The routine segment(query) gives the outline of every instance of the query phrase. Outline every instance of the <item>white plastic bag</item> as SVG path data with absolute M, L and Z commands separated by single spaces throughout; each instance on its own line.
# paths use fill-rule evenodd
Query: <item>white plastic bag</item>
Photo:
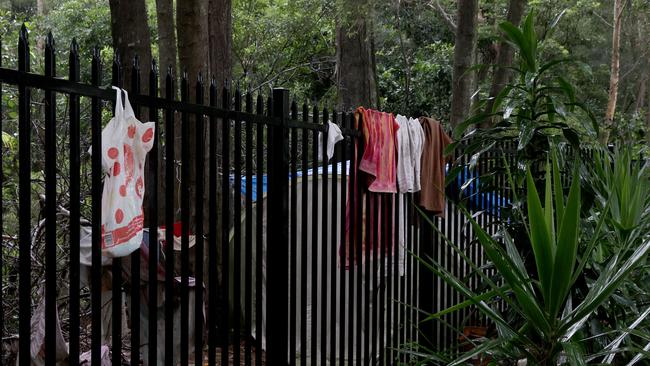
M 144 220 L 142 206 L 145 189 L 143 171 L 147 154 L 153 146 L 155 126 L 153 122 L 143 123 L 136 119 L 125 90 L 124 108 L 122 102 L 121 89 L 113 87 L 117 91 L 117 95 L 114 116 L 102 131 L 102 165 L 105 175 L 102 202 L 102 244 L 103 254 L 109 257 L 120 257 L 128 255 L 140 247 L 142 240 Z

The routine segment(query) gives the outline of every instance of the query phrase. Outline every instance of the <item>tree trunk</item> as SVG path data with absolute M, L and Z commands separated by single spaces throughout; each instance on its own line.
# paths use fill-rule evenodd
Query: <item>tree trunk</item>
M 374 43 L 370 12 L 371 14 L 371 3 L 367 0 L 358 3 L 352 0 L 345 0 L 343 6 L 342 16 L 337 20 L 336 33 L 337 75 L 338 103 L 340 110 L 346 111 L 361 106 L 377 108 L 378 104 L 378 98 L 374 49 Z
M 231 0 L 210 0 L 208 13 L 209 45 L 209 66 L 211 74 L 220 86 L 225 80 L 229 80 L 232 76 L 232 18 L 231 13 L 232 11 Z
M 612 49 L 611 68 L 608 100 L 605 118 L 605 125 L 601 137 L 601 142 L 607 144 L 609 139 L 610 132 L 613 127 L 613 122 L 615 114 L 617 101 L 620 66 L 620 38 L 623 4 L 623 0 L 614 0 L 614 14 L 612 42 Z
M 232 79 L 232 11 L 231 0 L 209 0 L 208 9 L 208 25 L 209 33 L 208 37 L 209 47 L 209 59 L 210 77 L 214 77 L 217 83 L 219 93 L 220 95 L 224 81 Z M 208 231 L 207 234 L 215 236 L 217 243 L 221 243 L 222 237 L 221 230 L 217 230 L 224 224 L 221 217 L 222 203 L 222 189 L 221 184 L 217 184 L 217 205 L 216 209 L 218 214 L 216 228 L 210 224 L 208 215 L 205 215 L 204 224 Z M 216 144 L 216 151 L 221 155 L 222 147 L 222 137 L 220 132 L 216 135 L 216 141 L 210 141 L 210 144 Z M 217 283 L 221 283 L 222 277 L 222 261 L 218 259 L 217 272 Z M 216 250 L 218 258 L 222 258 L 221 245 L 217 245 Z M 217 162 L 217 172 L 224 171 L 220 159 Z M 206 147 L 204 161 L 210 161 L 209 151 Z M 209 268 L 208 256 L 205 256 L 204 263 L 204 268 Z M 206 285 L 209 289 L 209 284 L 212 279 L 208 276 L 204 276 L 207 280 Z M 209 176 L 210 169 L 215 168 L 211 166 L 206 171 L 206 177 Z M 223 302 L 218 299 L 216 307 Z M 217 297 L 221 297 L 221 292 L 218 292 Z M 206 196 L 206 202 L 209 202 L 209 197 Z M 218 125 L 219 131 L 221 130 L 221 125 Z M 225 308 L 220 311 L 227 311 Z
M 637 60 L 642 59 L 645 53 L 649 51 L 646 46 L 644 30 L 642 26 L 642 18 L 639 16 L 635 16 L 629 38 L 631 55 L 633 60 Z M 637 94 L 632 96 L 634 100 L 634 105 L 633 114 L 638 115 L 645 104 L 646 80 L 648 77 L 648 68 L 650 64 L 646 63 L 640 63 L 642 71 L 640 72 L 636 88 Z
M 450 121 L 453 128 L 467 118 L 471 104 L 471 89 L 473 82 L 474 72 L 466 72 L 472 65 L 476 51 L 478 0 L 458 0 L 458 9 L 457 24 L 455 40 L 452 85 L 452 97 Z
M 141 88 L 148 88 L 149 70 L 151 63 L 151 39 L 145 2 L 144 0 L 109 0 L 111 15 L 111 28 L 114 48 L 119 54 L 122 61 L 123 73 L 122 83 L 126 90 L 130 90 L 131 86 L 131 75 L 134 57 L 137 55 L 141 66 L 141 79 L 140 77 Z
M 45 11 L 45 0 L 37 0 L 36 3 L 36 14 L 40 17 L 44 16 L 46 12 Z M 37 37 L 37 47 L 41 52 L 44 50 L 45 44 L 44 42 L 45 40 L 44 34 L 43 36 Z
M 634 112 L 634 114 L 638 114 L 643 107 L 644 107 L 645 99 L 648 74 L 646 71 L 641 79 L 640 78 L 639 84 L 637 88 L 638 91 L 635 97 Z
M 174 19 L 174 15 L 173 0 L 156 0 L 156 12 L 158 31 L 159 61 L 159 96 L 165 98 L 167 93 L 166 88 L 166 78 L 169 70 L 174 77 L 178 77 L 177 58 L 177 52 L 176 33 Z M 165 219 L 166 205 L 166 200 L 164 195 L 168 193 L 164 177 L 159 180 L 159 192 L 165 192 L 165 194 L 159 193 L 158 205 L 159 209 L 158 216 L 159 222 L 163 223 Z M 163 157 L 165 152 L 161 144 L 158 161 L 160 165 L 159 171 L 163 173 L 165 164 Z M 171 187 L 171 194 L 178 198 L 178 192 L 177 187 Z M 173 91 L 175 99 L 178 95 Z
M 176 16 L 179 62 L 182 74 L 178 81 L 180 87 L 182 75 L 186 74 L 189 87 L 189 98 L 193 104 L 196 100 L 196 84 L 199 73 L 203 76 L 203 80 L 207 84 L 210 78 L 206 77 L 208 62 L 208 39 L 207 2 L 200 0 L 178 0 L 176 4 Z M 188 179 L 190 199 L 190 214 L 189 221 L 195 231 L 196 219 L 196 203 L 201 201 L 196 198 L 196 169 L 197 157 L 195 149 L 197 143 L 194 116 L 190 120 L 190 137 L 188 142 L 190 148 L 188 174 L 183 173 L 181 179 Z M 177 159 L 181 159 L 182 144 L 180 139 L 176 139 L 176 145 Z M 181 121 L 176 121 L 177 137 L 182 133 Z M 205 149 L 210 149 L 206 140 Z M 208 208 L 204 207 L 204 216 Z M 204 140 L 207 135 L 204 130 Z M 207 202 L 204 198 L 201 202 Z M 204 103 L 207 101 L 204 96 Z
M 495 66 L 494 64 L 493 79 L 485 109 L 485 113 L 491 113 L 494 103 L 494 99 L 501 91 L 509 81 L 511 76 L 511 72 L 507 67 L 511 66 L 514 52 L 513 48 L 506 42 L 502 40 L 498 46 L 498 52 Z M 527 0 L 510 0 L 506 20 L 516 26 L 520 23 Z M 495 120 L 489 119 L 480 127 L 490 127 Z
M 159 90 L 162 97 L 166 96 L 166 88 L 165 81 L 168 69 L 171 69 L 173 75 L 177 77 L 177 49 L 176 36 L 174 24 L 173 0 L 156 0 L 156 11 L 158 27 L 159 60 L 160 72 L 160 81 Z

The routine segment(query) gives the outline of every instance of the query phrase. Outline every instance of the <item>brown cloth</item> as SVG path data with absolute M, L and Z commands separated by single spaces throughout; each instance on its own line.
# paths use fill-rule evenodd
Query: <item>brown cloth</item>
M 423 150 L 421 158 L 421 190 L 419 199 L 419 203 L 426 211 L 432 211 L 435 216 L 444 217 L 444 211 L 445 201 L 444 197 L 445 169 L 445 160 L 444 151 L 447 146 L 452 143 L 451 139 L 444 131 L 440 123 L 432 118 L 424 117 L 420 117 L 419 120 L 423 130 L 425 138 Z

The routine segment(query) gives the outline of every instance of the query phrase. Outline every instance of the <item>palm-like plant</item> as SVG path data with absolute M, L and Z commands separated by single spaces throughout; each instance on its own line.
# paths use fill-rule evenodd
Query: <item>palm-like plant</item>
M 601 211 L 604 216 L 604 237 L 596 246 L 590 262 L 577 281 L 581 287 L 580 291 L 585 291 L 589 284 L 607 267 L 608 259 L 615 257 L 625 258 L 650 237 L 650 164 L 646 161 L 636 160 L 631 148 L 625 147 L 614 151 L 598 150 L 590 154 L 591 164 L 582 167 L 583 178 L 595 197 L 594 204 L 591 211 L 594 216 Z M 650 286 L 647 282 L 650 278 L 650 269 L 646 260 L 644 265 L 640 266 L 629 274 L 629 279 L 621 284 L 610 301 L 605 305 L 591 321 L 586 334 L 592 337 L 595 349 L 602 349 L 608 354 L 603 357 L 602 363 L 617 362 L 626 357 L 616 355 L 612 352 L 627 348 L 628 353 L 640 353 L 647 356 L 650 349 Z M 609 204 L 608 210 L 603 209 Z M 628 355 L 628 359 L 634 358 Z
M 594 116 L 578 99 L 575 87 L 567 76 L 567 66 L 579 64 L 574 60 L 565 58 L 545 60 L 539 51 L 545 39 L 555 28 L 562 16 L 563 12 L 548 26 L 548 30 L 542 38 L 536 33 L 534 11 L 531 10 L 520 28 L 507 21 L 499 24 L 503 39 L 515 50 L 515 61 L 513 66 L 495 65 L 498 67 L 507 68 L 513 76 L 512 81 L 505 85 L 499 94 L 491 100 L 492 106 L 490 110 L 485 110 L 486 100 L 478 103 L 477 112 L 456 127 L 453 132 L 455 143 L 449 145 L 446 151 L 452 152 L 459 148 L 463 154 L 457 154 L 459 162 L 465 156 L 470 157 L 470 165 L 475 164 L 486 152 L 510 142 L 515 148 L 511 156 L 518 162 L 513 173 L 515 181 L 523 183 L 525 179 L 524 166 L 532 166 L 540 169 L 549 156 L 551 143 L 558 142 L 571 144 L 575 148 L 579 148 L 584 133 L 591 132 L 592 137 L 598 135 L 598 124 Z M 590 126 L 579 126 L 575 121 L 579 119 L 591 121 Z M 452 177 L 462 170 L 458 169 L 452 172 Z M 490 128 L 476 128 L 487 124 Z
M 513 240 L 505 230 L 501 234 L 502 242 L 492 237 L 466 212 L 466 216 L 488 258 L 503 280 L 503 284 L 497 284 L 453 242 L 446 240 L 447 244 L 473 268 L 489 289 L 479 293 L 470 288 L 435 261 L 419 258 L 422 263 L 468 299 L 464 303 L 430 316 L 430 320 L 473 305 L 496 325 L 496 337 L 473 340 L 474 349 L 456 358 L 433 352 L 426 354 L 425 359 L 451 365 L 465 364 L 473 357 L 480 354 L 488 355 L 496 362 L 513 362 L 520 359 L 527 359 L 530 365 L 556 365 L 563 360 L 573 365 L 581 365 L 594 356 L 622 351 L 616 346 L 591 356 L 584 354 L 583 339 L 579 332 L 594 313 L 612 294 L 638 265 L 645 260 L 650 249 L 650 239 L 646 237 L 636 248 L 621 246 L 590 285 L 584 296 L 579 297 L 574 294 L 574 284 L 590 260 L 593 249 L 601 241 L 605 221 L 612 206 L 612 200 L 608 199 L 588 237 L 581 230 L 581 190 L 578 172 L 575 168 L 567 198 L 562 187 L 558 160 L 553 153 L 551 163 L 547 163 L 544 183 L 543 204 L 530 171 L 526 175 L 527 192 L 526 196 L 527 212 L 523 220 L 526 235 L 532 244 L 537 277 L 531 276 Z M 498 310 L 496 303 L 506 301 L 508 315 Z

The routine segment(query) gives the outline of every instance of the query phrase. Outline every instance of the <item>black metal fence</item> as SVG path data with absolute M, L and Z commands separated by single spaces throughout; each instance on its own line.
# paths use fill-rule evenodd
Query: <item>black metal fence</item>
M 149 239 L 129 257 L 113 259 L 102 266 L 101 235 L 102 166 L 100 153 L 88 158 L 86 150 L 101 151 L 102 112 L 108 109 L 105 102 L 115 102 L 115 92 L 102 83 L 102 64 L 97 49 L 92 53 L 91 84 L 80 83 L 79 50 L 74 41 L 70 47 L 68 79 L 57 76 L 54 43 L 50 34 L 45 43 L 45 75 L 30 73 L 30 53 L 27 32 L 23 26 L 18 44 L 18 70 L 0 67 L 0 82 L 18 89 L 18 185 L 17 276 L 0 275 L 3 289 L 18 277 L 18 310 L 14 319 L 0 318 L 0 329 L 11 329 L 10 323 L 17 323 L 19 365 L 29 365 L 33 357 L 43 357 L 45 364 L 54 364 L 60 357 L 75 365 L 91 357 L 91 365 L 100 365 L 105 350 L 111 351 L 112 363 L 183 365 L 190 363 L 265 365 L 404 364 L 413 356 L 398 352 L 399 345 L 419 341 L 423 334 L 430 345 L 442 346 L 459 337 L 455 330 L 439 324 L 416 326 L 422 318 L 418 306 L 433 312 L 462 301 L 461 296 L 421 267 L 411 254 L 435 257 L 460 276 L 469 275 L 469 267 L 445 248 L 439 236 L 421 222 L 413 204 L 413 195 L 367 193 L 353 173 L 356 169 L 353 147 L 360 134 L 354 127 L 353 114 L 290 103 L 288 90 L 276 89 L 266 98 L 218 86 L 214 79 L 207 83 L 199 76 L 193 84 L 185 73 L 180 79 L 180 101 L 174 99 L 177 82 L 169 71 L 166 77 L 166 98 L 158 97 L 158 72 L 154 63 L 148 71 L 149 86 L 142 88 L 137 60 L 133 63 L 130 98 L 138 118 L 156 122 L 155 142 L 147 160 L 145 212 Z M 35 201 L 32 153 L 44 154 L 44 284 L 32 283 Z M 437 227 L 481 263 L 481 250 L 473 243 L 460 214 L 449 201 L 445 219 L 436 219 Z M 333 162 L 323 163 L 319 158 L 319 144 L 324 145 L 328 119 L 342 127 L 345 139 L 336 146 Z M 38 144 L 33 131 L 31 91 L 44 90 L 44 144 Z M 44 324 L 43 349 L 34 353 L 33 311 L 42 300 L 37 290 L 44 287 Z M 81 244 L 86 222 L 91 225 L 91 259 L 86 279 Z M 117 57 L 112 65 L 112 85 L 121 86 L 121 65 Z M 173 227 L 180 221 L 180 249 L 175 253 Z M 57 98 L 67 98 L 67 118 L 57 111 Z M 60 327 L 69 349 L 58 352 L 57 334 Z M 90 105 L 90 123 L 80 120 L 82 105 Z M 376 237 L 374 248 L 363 248 L 361 243 Z M 56 183 L 69 176 L 66 193 Z M 67 313 L 68 323 L 61 326 L 59 312 Z M 443 319 L 450 324 L 462 324 L 465 319 Z M 3 238 L 3 252 L 15 248 Z M 165 237 L 158 237 L 158 226 L 166 226 Z M 60 204 L 61 196 L 70 196 L 66 208 Z M 382 216 L 385 224 L 378 226 L 372 218 Z M 90 147 L 83 144 L 85 133 L 90 134 Z M 349 206 L 358 212 L 346 212 L 347 202 L 359 202 Z M 164 214 L 158 215 L 160 203 L 164 203 Z M 65 209 L 67 221 L 58 220 Z M 60 264 L 61 252 L 69 256 Z M 489 215 L 480 222 L 488 226 Z M 405 232 L 398 232 L 403 219 Z M 64 117 L 68 130 L 62 131 Z

